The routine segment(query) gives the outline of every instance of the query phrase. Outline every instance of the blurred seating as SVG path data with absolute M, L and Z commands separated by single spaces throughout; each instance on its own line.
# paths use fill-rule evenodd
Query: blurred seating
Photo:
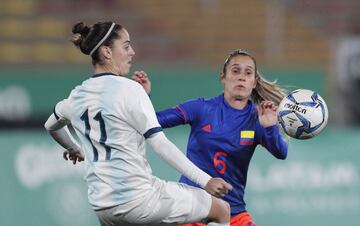
M 329 35 L 329 37 L 343 36 L 344 35 L 351 34 L 353 31 L 353 26 L 360 23 L 360 1 L 356 0 L 344 0 L 340 1 L 336 0 L 326 0 L 306 1 L 288 0 L 288 10 L 296 15 L 307 25 L 317 30 L 323 34 Z
M 14 18 L 10 18 L 8 19 L 4 19 L 0 21 L 0 28 L 1 26 L 0 33 L 0 37 L 4 39 L 28 39 L 32 34 L 32 22 L 26 20 Z
M 39 1 L 35 0 L 2 0 L 0 10 L 1 8 L 1 14 L 7 16 L 31 16 L 35 14 L 36 13 L 37 3 Z
M 24 63 L 28 63 L 29 59 L 28 55 L 30 48 L 30 46 L 25 44 L 13 42 L 0 42 L 0 62 L 11 64 L 17 63 L 18 64 Z
M 49 17 L 41 17 L 33 22 L 34 35 L 36 38 L 43 39 L 61 39 L 69 34 L 69 29 L 68 24 L 66 21 L 53 18 Z
M 15 18 L 5 19 L 0 21 L 0 27 L 3 29 L 0 29 L 0 37 L 7 39 L 15 39 L 28 40 L 36 38 L 41 39 L 60 39 L 67 35 L 68 25 L 65 21 L 55 19 L 53 18 L 44 17 L 40 18 L 22 19 Z
M 171 1 L 153 1 L 142 4 L 138 4 L 137 8 L 143 12 L 147 17 L 160 23 L 158 26 L 162 28 L 161 34 L 167 34 L 176 40 L 176 44 L 189 51 L 182 56 L 192 61 L 189 56 L 214 66 L 218 65 L 231 50 L 238 48 L 246 50 L 253 54 L 262 64 L 275 65 L 273 64 L 288 65 L 323 65 L 327 63 L 327 56 L 328 52 L 326 42 L 325 44 L 320 34 L 315 30 L 308 29 L 296 18 L 285 11 L 283 33 L 282 52 L 280 56 L 275 55 L 278 53 L 266 53 L 267 49 L 267 33 L 266 29 L 272 29 L 266 27 L 268 18 L 267 11 L 269 2 L 258 0 L 245 0 L 239 1 L 235 0 L 221 1 L 216 1 L 215 10 L 206 11 L 206 7 L 207 1 L 198 1 L 194 0 L 182 1 Z M 271 56 L 266 58 L 267 54 Z
M 14 63 L 43 63 L 56 62 L 60 64 L 89 62 L 68 43 L 71 33 L 71 25 L 80 19 L 90 23 L 100 20 L 114 20 L 126 26 L 134 39 L 133 45 L 141 54 L 136 55 L 139 62 L 197 62 L 211 65 L 217 67 L 219 63 L 223 61 L 229 51 L 238 48 L 245 49 L 254 55 L 262 65 L 277 66 L 292 65 L 325 66 L 328 62 L 329 46 L 331 31 L 342 33 L 349 32 L 349 21 L 355 17 L 360 8 L 360 2 L 355 0 L 328 0 L 308 1 L 286 0 L 280 5 L 275 1 L 253 0 L 187 0 L 183 1 L 173 0 L 154 0 L 150 1 L 136 0 L 108 1 L 88 0 L 64 0 L 60 1 L 50 0 L 2 0 L 0 9 L 2 16 L 0 23 L 0 46 L 11 45 L 5 49 L 15 49 L 13 53 L 6 54 L 4 49 L 0 49 L 1 58 L 8 62 L 14 60 Z M 280 23 L 274 24 L 268 23 L 273 17 L 270 10 L 279 10 Z M 18 49 L 26 48 L 30 53 L 28 58 L 16 57 Z M 328 18 L 331 22 L 326 22 Z

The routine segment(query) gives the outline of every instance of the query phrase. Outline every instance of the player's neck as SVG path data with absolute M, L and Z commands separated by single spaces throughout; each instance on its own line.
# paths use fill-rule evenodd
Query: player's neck
M 245 99 L 243 99 L 232 97 L 226 97 L 226 95 L 224 96 L 227 102 L 232 108 L 240 110 L 244 109 L 246 106 L 248 101 L 245 97 Z
M 119 72 L 115 69 L 117 68 L 107 66 L 105 65 L 96 65 L 95 68 L 95 74 L 104 73 L 113 73 L 111 74 L 119 75 Z

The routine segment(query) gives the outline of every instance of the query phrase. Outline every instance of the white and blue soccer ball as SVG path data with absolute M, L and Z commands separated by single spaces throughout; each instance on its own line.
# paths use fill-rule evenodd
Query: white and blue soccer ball
M 328 109 L 326 104 L 322 97 L 316 92 L 309 90 L 303 89 L 299 89 L 292 92 L 283 99 L 279 105 L 278 110 L 278 120 L 281 127 L 285 133 L 291 137 L 298 139 L 308 139 L 313 137 L 320 133 L 325 127 L 328 121 Z

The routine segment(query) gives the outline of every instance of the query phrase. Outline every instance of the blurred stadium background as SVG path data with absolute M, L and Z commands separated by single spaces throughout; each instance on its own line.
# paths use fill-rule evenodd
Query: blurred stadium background
M 208 97 L 218 94 L 222 89 L 218 79 L 223 62 L 230 51 L 240 48 L 248 51 L 256 57 L 261 72 L 269 79 L 277 79 L 280 84 L 287 85 L 289 89 L 304 88 L 318 91 L 327 102 L 330 112 L 329 126 L 316 138 L 304 141 L 291 140 L 289 156 L 286 161 L 278 161 L 258 147 L 250 168 L 246 197 L 248 208 L 259 225 L 324 226 L 360 226 L 360 106 L 360 1 L 356 0 L 150 0 L 60 0 L 0 0 L 0 148 L 1 152 L 0 225 L 25 226 L 94 226 L 99 224 L 87 201 L 86 185 L 82 177 L 82 164 L 75 166 L 61 160 L 62 149 L 52 141 L 42 128 L 43 123 L 51 112 L 55 103 L 65 97 L 73 87 L 92 74 L 91 61 L 74 48 L 69 41 L 73 24 L 80 20 L 90 23 L 102 20 L 113 20 L 123 25 L 129 30 L 136 53 L 134 70 L 146 70 L 153 81 L 152 101 L 157 110 L 175 105 L 185 100 L 201 96 Z M 149 150 L 148 154 L 155 175 L 168 180 L 177 180 L 179 175 Z M 185 127 L 166 130 L 170 139 L 185 151 L 189 129 Z

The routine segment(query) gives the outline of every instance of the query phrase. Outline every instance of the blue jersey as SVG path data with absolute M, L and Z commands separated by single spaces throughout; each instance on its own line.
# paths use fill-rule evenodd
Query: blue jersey
M 231 214 L 235 215 L 246 210 L 246 205 L 244 201 L 244 192 L 246 184 L 248 168 L 256 146 L 260 144 L 266 148 L 271 154 L 280 159 L 285 159 L 287 155 L 287 144 L 282 137 L 276 125 L 265 128 L 260 125 L 258 118 L 258 114 L 254 103 L 250 100 L 244 109 L 240 110 L 232 108 L 224 98 L 223 94 L 210 99 L 201 98 L 185 102 L 173 108 L 157 112 L 157 117 L 162 128 L 173 127 L 182 124 L 190 124 L 191 128 L 187 149 L 187 156 L 193 163 L 213 177 L 221 177 L 233 186 L 233 190 L 228 193 L 223 199 L 227 201 L 231 207 Z M 183 175 L 179 181 L 194 186 L 198 186 Z

